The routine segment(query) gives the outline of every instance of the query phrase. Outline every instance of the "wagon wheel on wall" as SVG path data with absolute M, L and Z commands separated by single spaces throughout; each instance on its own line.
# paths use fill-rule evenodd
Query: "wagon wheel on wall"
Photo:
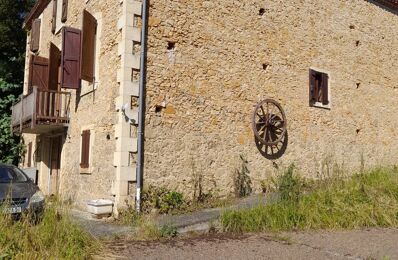
M 287 126 L 287 122 L 286 117 L 284 111 L 279 103 L 274 100 L 270 99 L 266 99 L 257 104 L 253 116 L 252 126 L 256 139 L 263 144 L 267 146 L 274 146 L 281 142 L 284 137 L 286 133 Z

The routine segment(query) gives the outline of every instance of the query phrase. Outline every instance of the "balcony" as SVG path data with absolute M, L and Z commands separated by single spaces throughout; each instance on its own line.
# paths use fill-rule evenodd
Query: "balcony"
M 20 101 L 12 106 L 12 111 L 11 126 L 14 134 L 28 133 L 35 134 L 39 134 L 61 132 L 69 125 L 70 113 L 70 104 L 71 94 L 68 92 L 63 92 L 48 90 L 41 90 L 36 87 L 33 87 L 33 91 L 29 94 L 22 97 Z

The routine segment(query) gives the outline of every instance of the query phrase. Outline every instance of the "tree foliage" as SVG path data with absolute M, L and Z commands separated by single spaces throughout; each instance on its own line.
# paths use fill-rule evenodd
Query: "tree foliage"
M 0 162 L 17 163 L 22 146 L 18 137 L 12 135 L 10 125 L 10 107 L 16 100 L 18 96 L 22 92 L 24 69 L 24 56 L 26 44 L 26 33 L 22 28 L 22 24 L 27 12 L 31 9 L 35 1 L 33 0 L 0 0 L 0 87 Z

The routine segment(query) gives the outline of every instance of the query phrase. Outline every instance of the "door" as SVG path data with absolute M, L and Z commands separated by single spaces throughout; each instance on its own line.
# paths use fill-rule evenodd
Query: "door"
M 51 164 L 50 165 L 50 189 L 49 194 L 52 195 L 57 195 L 59 191 L 59 180 L 60 176 L 61 160 L 62 140 L 62 136 L 59 136 L 51 138 L 50 160 Z

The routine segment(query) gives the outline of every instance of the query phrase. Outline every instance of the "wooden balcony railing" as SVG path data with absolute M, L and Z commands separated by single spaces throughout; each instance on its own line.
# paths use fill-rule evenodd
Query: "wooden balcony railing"
M 12 106 L 12 117 L 11 119 L 12 129 L 14 133 L 33 133 L 37 134 L 49 132 L 56 130 L 60 130 L 69 125 L 70 111 L 70 100 L 71 96 L 69 92 L 61 92 L 49 90 L 41 90 L 36 87 L 34 87 L 32 92 L 26 96 L 23 96 L 20 101 Z

